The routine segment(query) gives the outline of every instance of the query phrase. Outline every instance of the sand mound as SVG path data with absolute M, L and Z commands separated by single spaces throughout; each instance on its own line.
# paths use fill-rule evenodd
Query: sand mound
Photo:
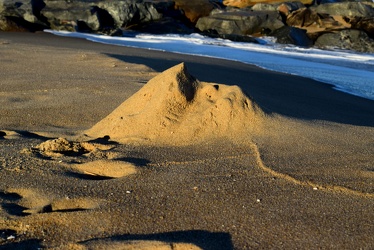
M 245 134 L 249 134 L 259 127 L 262 115 L 261 111 L 254 102 L 244 95 L 239 87 L 200 82 L 188 73 L 184 64 L 182 63 L 167 70 L 152 79 L 136 93 L 122 104 L 110 114 L 87 131 L 86 135 L 97 138 L 99 137 L 108 136 L 113 140 L 124 143 L 132 141 L 144 141 L 152 143 L 163 143 L 176 145 L 187 144 L 221 137 L 240 138 Z

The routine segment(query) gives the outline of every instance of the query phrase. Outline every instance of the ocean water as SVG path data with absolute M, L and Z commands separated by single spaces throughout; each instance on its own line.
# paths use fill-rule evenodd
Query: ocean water
M 206 37 L 199 34 L 181 35 L 170 34 L 166 35 L 137 34 L 131 33 L 123 37 L 114 37 L 73 32 L 46 30 L 46 32 L 61 36 L 73 37 L 85 39 L 95 42 L 123 46 L 141 48 L 171 52 L 232 60 L 259 66 L 259 67 L 273 71 L 282 72 L 314 79 L 322 82 L 334 85 L 337 90 L 368 99 L 374 100 L 374 54 L 355 53 L 351 51 L 333 50 L 323 50 L 312 48 L 303 48 L 295 46 L 276 44 L 271 38 L 263 39 L 259 39 L 259 44 L 236 42 L 223 39 L 219 39 Z

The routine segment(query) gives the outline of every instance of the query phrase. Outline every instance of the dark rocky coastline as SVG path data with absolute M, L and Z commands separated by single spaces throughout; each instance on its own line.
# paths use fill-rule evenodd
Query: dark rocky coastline
M 367 53 L 374 53 L 374 2 L 351 1 L 335 2 L 330 1 L 312 2 L 308 5 L 306 1 L 300 2 L 257 3 L 253 1 L 240 1 L 240 7 L 232 7 L 238 1 L 227 0 L 223 2 L 210 0 L 157 0 L 153 1 L 133 0 L 106 1 L 102 0 L 41 0 L 21 1 L 2 0 L 0 4 L 0 31 L 29 31 L 33 32 L 48 29 L 84 32 L 121 36 L 124 31 L 132 31 L 159 34 L 173 33 L 182 34 L 199 33 L 213 37 L 218 37 L 237 41 L 256 42 L 256 37 L 271 36 L 277 37 L 277 43 L 291 44 L 307 47 L 316 47 L 326 49 L 334 48 L 351 50 Z

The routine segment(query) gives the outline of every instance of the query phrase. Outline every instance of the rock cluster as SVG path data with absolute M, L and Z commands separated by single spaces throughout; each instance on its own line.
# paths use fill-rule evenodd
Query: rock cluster
M 203 17 L 197 21 L 196 26 L 201 32 L 208 34 L 234 34 L 241 37 L 250 36 L 260 37 L 267 35 L 276 37 L 278 43 L 291 44 L 308 47 L 313 46 L 324 48 L 335 48 L 353 50 L 364 52 L 373 53 L 374 40 L 374 4 L 371 2 L 347 2 L 325 3 L 308 6 L 300 2 L 269 3 L 259 3 L 242 9 L 227 7 L 220 10 L 213 10 L 209 16 Z
M 258 41 L 253 37 L 270 36 L 276 37 L 278 43 L 293 44 L 306 47 L 315 46 L 322 48 L 334 48 L 354 50 L 361 52 L 374 52 L 374 2 L 335 0 L 303 0 L 296 2 L 287 2 L 283 0 L 224 0 L 223 2 L 212 0 L 122 0 L 115 1 L 95 0 L 22 0 L 18 1 L 2 0 L 0 4 L 0 31 L 34 31 L 46 29 L 52 29 L 118 35 L 122 35 L 122 30 L 132 30 L 143 32 L 162 34 L 167 33 L 181 33 L 186 34 L 197 32 L 214 37 L 219 37 L 239 41 L 251 42 Z

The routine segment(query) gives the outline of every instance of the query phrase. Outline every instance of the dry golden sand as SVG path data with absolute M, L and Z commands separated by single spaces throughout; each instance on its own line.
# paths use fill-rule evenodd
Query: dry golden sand
M 138 141 L 149 144 L 164 144 L 178 146 L 199 143 L 220 137 L 235 140 L 246 139 L 246 137 L 261 129 L 262 112 L 252 100 L 245 96 L 239 87 L 212 83 L 202 83 L 189 74 L 183 63 L 171 68 L 150 80 L 144 87 L 123 103 L 109 115 L 84 133 L 91 137 L 96 138 L 108 136 L 114 141 L 125 143 L 132 141 Z
M 361 126 L 318 120 L 303 120 L 267 113 L 251 98 L 247 97 L 239 87 L 201 81 L 190 74 L 185 64 L 179 64 L 161 73 L 146 66 L 119 60 L 89 49 L 80 49 L 13 42 L 11 35 L 8 40 L 0 39 L 1 72 L 0 141 L 0 249 L 24 248 L 77 249 L 220 249 L 273 248 L 338 249 L 358 248 L 369 249 L 373 247 L 374 169 L 374 129 L 370 126 Z

